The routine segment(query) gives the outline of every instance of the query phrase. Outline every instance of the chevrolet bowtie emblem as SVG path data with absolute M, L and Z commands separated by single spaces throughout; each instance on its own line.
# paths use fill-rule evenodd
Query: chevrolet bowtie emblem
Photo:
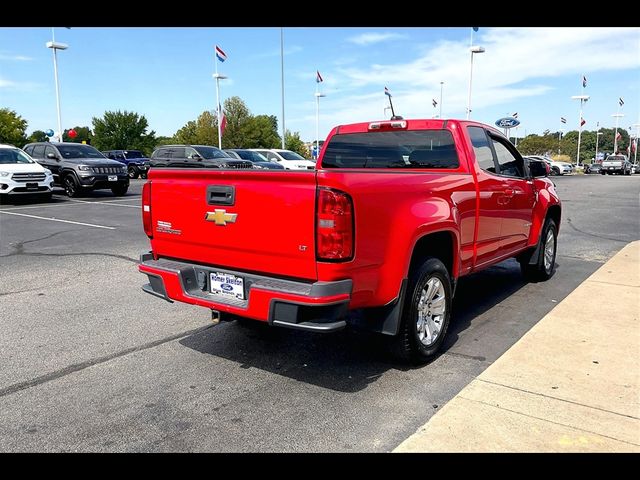
M 226 210 L 222 209 L 217 209 L 213 212 L 206 212 L 205 219 L 207 221 L 213 221 L 217 225 L 224 226 L 228 223 L 235 223 L 238 215 L 234 213 L 230 214 L 226 213 Z

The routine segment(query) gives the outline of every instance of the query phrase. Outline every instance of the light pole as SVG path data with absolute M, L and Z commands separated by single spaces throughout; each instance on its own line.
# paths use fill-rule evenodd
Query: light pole
M 217 116 L 218 136 L 218 147 L 222 150 L 221 141 L 222 134 L 221 129 L 221 123 L 222 110 L 220 102 L 219 85 L 219 80 L 223 79 L 227 79 L 228 77 L 222 74 L 217 73 L 217 60 L 216 63 L 216 73 L 213 74 L 213 77 L 216 81 L 217 110 L 218 114 Z
M 283 27 L 281 27 L 281 81 L 282 103 L 282 149 L 285 150 L 285 102 L 284 98 L 285 93 L 284 86 L 284 59 L 283 36 Z
M 634 147 L 635 145 L 634 154 L 634 165 L 637 165 L 637 156 L 638 144 L 638 140 L 640 136 L 640 123 L 637 123 L 632 126 L 636 128 L 636 133 Z
M 619 118 L 624 117 L 624 114 L 618 113 L 610 115 L 616 118 L 616 123 L 614 137 L 614 154 L 617 154 L 618 151 L 617 146 L 618 126 L 619 122 Z
M 441 120 L 442 116 L 442 108 L 443 90 L 443 81 L 441 81 L 440 84 L 441 87 L 440 92 L 440 100 L 439 117 Z
M 317 91 L 315 94 L 316 100 L 316 149 L 318 157 L 319 157 L 320 152 L 319 145 L 319 102 L 321 97 L 326 97 L 326 95 L 321 93 Z
M 480 46 L 471 46 L 470 49 L 471 54 L 470 65 L 470 70 L 469 85 L 468 94 L 467 119 L 470 119 L 471 105 L 472 80 L 473 66 L 473 59 L 474 53 L 484 53 L 485 49 Z
M 599 138 L 602 134 L 603 136 L 603 132 L 597 132 L 596 144 L 595 155 L 594 161 L 597 162 L 598 160 L 598 154 Z
M 577 160 L 576 165 L 579 166 L 580 164 L 580 155 L 581 135 L 583 120 L 582 115 L 583 103 L 587 101 L 591 97 L 588 95 L 579 95 L 577 96 L 572 96 L 571 99 L 580 99 L 579 122 L 579 130 L 577 152 Z
M 52 49 L 53 53 L 54 75 L 55 80 L 56 96 L 57 111 L 58 133 L 58 140 L 63 143 L 63 135 L 61 119 L 60 99 L 59 88 L 58 74 L 57 65 L 57 50 L 66 50 L 68 47 L 68 45 L 63 43 L 55 42 L 55 36 L 54 29 L 52 26 L 52 41 L 46 43 L 46 47 Z

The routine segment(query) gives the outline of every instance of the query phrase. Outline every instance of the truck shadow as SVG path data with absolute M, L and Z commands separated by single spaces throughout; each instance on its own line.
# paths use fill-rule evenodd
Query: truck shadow
M 348 329 L 337 333 L 325 335 L 272 327 L 258 323 L 251 325 L 235 321 L 222 324 L 182 339 L 179 343 L 196 351 L 235 362 L 242 368 L 254 368 L 324 388 L 344 392 L 356 392 L 365 388 L 391 369 L 406 371 L 417 367 L 402 362 L 390 354 L 387 339 L 380 335 Z M 471 362 L 484 361 L 486 358 L 448 352 L 459 341 L 463 332 L 470 327 L 475 319 L 521 289 L 525 284 L 516 261 L 507 261 L 483 271 L 460 280 L 454 303 L 452 322 L 440 355 L 450 354 Z M 471 338 L 464 338 L 465 343 L 473 342 Z M 509 346 L 519 339 L 509 340 Z

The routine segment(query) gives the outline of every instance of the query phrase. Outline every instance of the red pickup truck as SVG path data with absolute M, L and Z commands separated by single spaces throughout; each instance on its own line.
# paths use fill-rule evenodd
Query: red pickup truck
M 143 223 L 152 250 L 142 255 L 139 271 L 149 276 L 143 290 L 166 300 L 190 303 L 212 309 L 213 320 L 250 319 L 284 327 L 321 332 L 337 331 L 350 324 L 392 336 L 398 352 L 408 360 L 423 361 L 433 356 L 443 342 L 451 316 L 452 300 L 458 278 L 516 256 L 526 277 L 543 281 L 553 276 L 561 205 L 543 162 L 526 163 L 511 143 L 496 129 L 480 123 L 457 120 L 393 120 L 337 126 L 329 134 L 314 171 L 152 168 L 142 193 Z

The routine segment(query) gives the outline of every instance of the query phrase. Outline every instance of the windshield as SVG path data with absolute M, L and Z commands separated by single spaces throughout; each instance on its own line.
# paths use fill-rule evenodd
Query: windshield
M 231 157 L 218 148 L 205 146 L 206 147 L 197 147 L 196 149 L 199 154 L 205 159 L 224 158 L 229 158 Z
M 607 157 L 605 161 L 623 161 L 627 159 L 623 156 L 616 155 L 612 155 L 608 157 Z
M 306 160 L 305 158 L 298 154 L 294 152 L 288 151 L 277 151 L 277 152 L 280 156 L 286 160 Z
M 65 158 L 91 158 L 102 159 L 106 158 L 103 154 L 93 147 L 88 145 L 78 145 L 56 145 L 61 154 Z
M 266 157 L 259 153 L 254 151 L 246 150 L 236 150 L 236 152 L 242 160 L 248 160 L 252 162 L 267 162 L 269 161 Z
M 406 131 L 385 131 L 334 135 L 327 145 L 322 162 L 322 167 L 335 168 L 432 168 L 449 169 L 458 168 L 459 162 L 453 138 L 449 130 L 424 130 Z
M 4 149 L 0 149 L 0 164 L 24 164 L 35 163 L 28 155 L 19 149 L 15 148 L 10 149 L 6 149 L 2 148 Z
M 143 158 L 143 156 L 141 152 L 136 150 L 127 150 L 129 151 L 124 151 L 125 157 L 128 159 Z

